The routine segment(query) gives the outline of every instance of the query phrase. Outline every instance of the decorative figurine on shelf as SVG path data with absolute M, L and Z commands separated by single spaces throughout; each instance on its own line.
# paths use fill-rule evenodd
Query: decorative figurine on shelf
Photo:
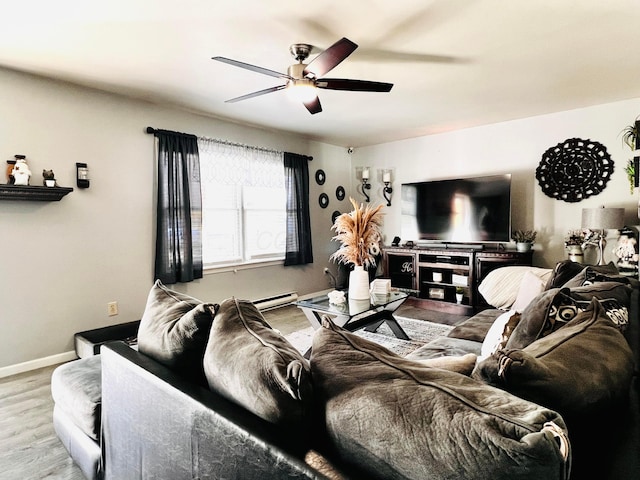
M 55 187 L 58 185 L 57 184 L 53 170 L 49 170 L 43 169 L 43 185 L 44 185 L 48 187 Z
M 14 185 L 21 185 L 25 186 L 29 185 L 30 178 L 31 172 L 26 162 L 24 155 L 15 155 L 16 159 L 16 163 L 13 168 L 12 173 L 14 180 Z
M 617 244 L 613 251 L 613 252 L 618 258 L 616 265 L 620 273 L 624 275 L 635 276 L 638 274 L 638 266 L 639 256 L 638 252 L 637 231 L 632 227 L 625 227 L 620 230 L 620 236 Z
M 6 172 L 7 176 L 7 184 L 14 184 L 15 180 L 12 173 L 15 165 L 16 164 L 16 160 L 7 160 L 7 168 Z

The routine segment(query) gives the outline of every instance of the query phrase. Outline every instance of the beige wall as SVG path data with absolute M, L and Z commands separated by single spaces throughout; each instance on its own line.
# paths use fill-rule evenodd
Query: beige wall
M 74 332 L 140 319 L 153 278 L 154 225 L 154 137 L 143 132 L 147 126 L 180 131 L 310 155 L 315 159 L 309 163 L 312 179 L 317 168 L 324 168 L 328 180 L 322 188 L 311 181 L 312 226 L 314 237 L 314 264 L 302 267 L 275 266 L 208 275 L 202 280 L 174 287 L 206 301 L 217 302 L 234 295 L 243 298 L 256 299 L 282 292 L 295 291 L 304 294 L 328 288 L 328 278 L 323 272 L 331 252 L 331 213 L 335 207 L 346 207 L 346 200 L 338 204 L 333 193 L 341 180 L 348 187 L 350 170 L 344 149 L 307 141 L 299 137 L 247 127 L 53 81 L 0 69 L 0 147 L 3 165 L 16 154 L 25 154 L 33 173 L 32 184 L 42 184 L 42 169 L 53 169 L 60 186 L 74 186 L 74 191 L 58 202 L 0 201 L 0 245 L 4 254 L 0 272 L 0 325 L 1 329 L 0 368 L 72 351 Z M 90 170 L 91 187 L 85 191 L 75 188 L 75 162 L 87 162 Z M 316 199 L 323 190 L 332 198 L 329 208 L 322 210 Z M 120 314 L 114 317 L 106 315 L 109 301 L 118 301 Z M 6 183 L 2 166 L 0 182 Z
M 1 329 L 0 372 L 73 350 L 73 333 L 140 318 L 153 277 L 154 223 L 154 139 L 143 130 L 150 126 L 313 155 L 310 165 L 314 265 L 300 267 L 275 266 L 206 275 L 203 280 L 175 287 L 205 301 L 220 301 L 232 295 L 253 299 L 293 290 L 305 295 L 329 287 L 323 268 L 336 268 L 326 260 L 335 247 L 331 240 L 331 212 L 350 211 L 349 194 L 362 201 L 362 196 L 356 192 L 355 166 L 395 169 L 393 206 L 386 209 L 385 232 L 388 241 L 399 232 L 399 195 L 401 182 L 496 173 L 514 174 L 513 228 L 535 228 L 540 232 L 534 262 L 549 266 L 564 256 L 562 242 L 567 230 L 580 227 L 581 208 L 602 205 L 627 208 L 627 224 L 637 224 L 636 210 L 637 194 L 631 197 L 623 169 L 630 152 L 622 147 L 619 132 L 639 114 L 640 99 L 362 148 L 349 155 L 344 148 L 309 141 L 296 136 L 257 129 L 53 81 L 0 69 L 0 149 L 6 160 L 25 153 L 33 173 L 33 183 L 40 183 L 42 168 L 53 169 L 61 186 L 75 186 L 75 162 L 88 162 L 92 188 L 74 191 L 57 203 L 0 201 L 0 245 L 5 253 L 0 271 L 0 325 Z M 543 195 L 535 179 L 535 169 L 545 149 L 571 137 L 590 138 L 606 145 L 617 168 L 604 193 L 577 204 L 560 203 Z M 119 303 L 120 315 L 108 318 L 106 306 L 111 300 Z M 313 179 L 317 168 L 325 169 L 327 182 L 319 187 Z M 382 202 L 381 183 L 373 182 L 372 202 Z M 328 209 L 318 207 L 318 194 L 327 193 L 331 200 Z M 347 198 L 339 203 L 334 194 L 338 185 L 346 186 Z
M 632 152 L 622 144 L 620 133 L 625 126 L 631 124 L 640 112 L 640 99 L 625 101 L 524 119 L 443 134 L 422 137 L 357 149 L 353 155 L 353 166 L 370 165 L 373 169 L 394 168 L 396 176 L 394 202 L 388 213 L 384 228 L 388 241 L 400 233 L 400 183 L 478 175 L 512 173 L 512 228 L 517 229 L 536 229 L 539 233 L 533 260 L 539 266 L 553 266 L 558 259 L 566 258 L 563 242 L 568 230 L 581 228 L 581 209 L 601 206 L 626 208 L 626 225 L 638 225 L 637 209 L 638 191 L 631 195 L 624 167 Z M 569 203 L 552 199 L 543 193 L 535 177 L 535 171 L 545 151 L 569 138 L 590 139 L 604 144 L 615 164 L 613 176 L 602 193 L 577 203 Z M 610 261 L 613 257 L 611 249 L 615 243 L 613 230 L 605 258 Z M 594 251 L 590 250 L 586 260 L 593 262 L 598 261 Z M 375 192 L 377 202 L 382 200 L 379 187 Z

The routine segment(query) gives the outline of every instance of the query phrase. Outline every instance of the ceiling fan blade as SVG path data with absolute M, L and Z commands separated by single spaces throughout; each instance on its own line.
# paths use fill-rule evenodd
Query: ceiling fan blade
M 330 71 L 345 59 L 358 48 L 358 45 L 344 37 L 338 41 L 321 53 L 310 62 L 303 71 L 303 75 L 307 77 L 312 76 L 316 78 L 320 77 Z
M 225 103 L 233 103 L 252 98 L 259 96 L 277 91 L 283 89 L 287 87 L 285 84 L 277 86 L 262 90 L 251 93 L 230 99 L 225 101 Z
M 405 52 L 382 49 L 369 49 L 361 48 L 351 61 L 389 62 L 400 63 L 439 63 L 448 64 L 469 63 L 466 58 L 443 55 L 429 54 Z
M 258 73 L 278 78 L 293 79 L 289 75 L 261 67 L 246 63 L 220 56 L 212 57 L 213 61 L 214 60 L 234 66 L 242 68 Z
M 307 102 L 303 102 L 303 103 L 307 109 L 311 114 L 314 114 L 322 112 L 322 107 L 318 96 L 317 96 L 312 100 Z
M 335 79 L 324 78 L 316 80 L 316 87 L 325 89 L 340 90 L 374 92 L 389 92 L 392 88 L 394 84 L 388 83 L 362 80 L 342 79 Z

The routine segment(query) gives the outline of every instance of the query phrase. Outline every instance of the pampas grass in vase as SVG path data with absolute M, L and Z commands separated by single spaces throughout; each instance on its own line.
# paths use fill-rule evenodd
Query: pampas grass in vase
M 382 215 L 381 211 L 384 205 L 373 207 L 359 204 L 351 197 L 350 201 L 354 208 L 353 212 L 341 214 L 337 217 L 332 228 L 337 234 L 332 238 L 342 243 L 339 249 L 331 255 L 330 259 L 335 260 L 346 265 L 353 264 L 354 268 L 349 277 L 349 298 L 360 300 L 369 299 L 369 279 L 367 269 L 376 265 L 376 257 L 380 252 L 379 243 L 381 239 Z

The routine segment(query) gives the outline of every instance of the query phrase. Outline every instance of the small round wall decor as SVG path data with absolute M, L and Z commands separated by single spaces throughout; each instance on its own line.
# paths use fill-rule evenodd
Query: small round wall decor
M 326 193 L 322 193 L 319 197 L 319 204 L 321 208 L 327 208 L 327 207 L 329 204 L 329 198 L 327 194 Z
M 336 220 L 341 214 L 341 212 L 337 210 L 332 213 L 332 224 L 334 224 Z
M 325 183 L 326 177 L 325 172 L 321 169 L 320 169 L 316 171 L 315 176 L 316 183 L 319 185 L 323 185 Z
M 340 201 L 344 200 L 345 196 L 345 191 L 343 186 L 338 186 L 336 190 L 336 198 Z
M 596 141 L 570 138 L 546 150 L 536 170 L 536 177 L 543 192 L 549 197 L 571 203 L 579 201 L 602 192 L 606 186 L 614 169 L 614 164 L 605 146 Z

